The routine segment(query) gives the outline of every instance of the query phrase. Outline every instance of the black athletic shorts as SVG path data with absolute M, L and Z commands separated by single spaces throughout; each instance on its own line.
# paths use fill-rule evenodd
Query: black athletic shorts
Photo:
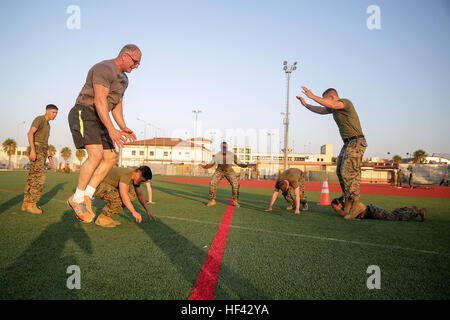
M 105 126 L 104 126 L 97 113 L 88 107 L 80 105 L 75 105 L 70 111 L 68 117 L 69 125 L 73 138 L 74 143 L 77 149 L 84 149 L 86 145 L 102 144 L 103 149 L 114 149 L 114 145 Z

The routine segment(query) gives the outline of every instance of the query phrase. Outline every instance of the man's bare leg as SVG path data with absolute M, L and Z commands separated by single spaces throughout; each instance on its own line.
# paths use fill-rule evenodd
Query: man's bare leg
M 91 207 L 89 202 L 89 211 L 86 206 L 85 197 L 85 191 L 88 184 L 96 169 L 102 161 L 103 153 L 103 145 L 88 145 L 85 147 L 88 154 L 88 158 L 83 164 L 80 170 L 80 174 L 77 188 L 74 195 L 70 197 L 67 201 L 68 205 L 73 209 L 77 218 L 84 222 L 88 223 L 92 222 L 95 216 L 92 211 Z
M 96 189 L 98 186 L 103 180 L 111 169 L 117 164 L 118 158 L 117 153 L 112 149 L 106 149 L 108 150 L 103 150 L 102 159 L 100 163 L 95 170 L 89 182 L 88 181 L 88 186 L 94 189 Z
M 88 145 L 85 147 L 88 154 L 88 158 L 83 164 L 81 168 L 78 183 L 78 189 L 84 191 L 88 185 L 94 174 L 96 170 L 102 163 L 103 155 L 104 150 L 102 145 Z

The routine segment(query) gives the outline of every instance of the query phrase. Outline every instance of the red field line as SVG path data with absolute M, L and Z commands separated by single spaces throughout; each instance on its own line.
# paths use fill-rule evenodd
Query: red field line
M 230 199 L 230 203 L 226 211 L 219 227 L 218 231 L 208 252 L 208 254 L 204 262 L 189 300 L 211 300 L 213 299 L 224 251 L 225 249 L 234 207 Z
M 411 197 L 440 198 L 450 199 L 450 187 L 430 186 L 431 187 L 419 186 L 412 189 L 405 187 L 400 189 L 389 186 L 391 185 L 371 184 L 360 184 L 360 190 L 361 194 L 376 195 L 402 196 Z M 273 180 L 239 180 L 241 187 L 273 189 L 275 181 Z M 183 183 L 200 184 L 209 184 L 210 180 L 209 178 L 167 178 L 164 180 Z M 322 182 L 306 182 L 305 191 L 315 191 L 320 192 L 322 187 Z M 341 189 L 339 183 L 329 183 L 330 192 L 340 193 Z M 229 185 L 228 181 L 225 179 L 218 184 L 225 186 Z

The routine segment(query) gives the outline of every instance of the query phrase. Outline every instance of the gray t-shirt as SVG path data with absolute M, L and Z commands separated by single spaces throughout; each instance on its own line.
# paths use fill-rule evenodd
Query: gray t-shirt
M 82 105 L 90 108 L 95 111 L 94 104 L 94 84 L 98 84 L 110 89 L 107 98 L 108 110 L 111 111 L 121 100 L 128 85 L 128 79 L 125 73 L 121 72 L 114 61 L 115 60 L 105 60 L 94 65 L 89 71 L 86 80 L 86 82 L 78 96 L 76 103 L 78 105 Z

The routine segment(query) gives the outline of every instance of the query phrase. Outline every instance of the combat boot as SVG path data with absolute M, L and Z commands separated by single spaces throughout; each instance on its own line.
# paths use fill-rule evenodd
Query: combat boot
M 305 203 L 303 203 L 302 206 L 302 208 L 303 206 L 302 211 L 308 211 L 309 207 L 307 202 Z
M 340 215 L 344 217 L 349 214 L 352 204 L 352 203 L 349 199 L 349 197 L 345 197 L 344 200 L 344 208 L 341 213 L 342 214 Z
M 95 224 L 99 226 L 108 228 L 112 228 L 116 227 L 116 224 L 115 224 L 108 219 L 108 217 L 102 213 L 96 218 Z
M 348 214 L 343 218 L 347 220 L 351 220 L 355 219 L 355 218 L 366 210 L 366 206 L 362 203 L 360 202 L 359 198 L 355 198 L 352 202 L 352 205 L 349 214 Z
M 30 202 L 23 201 L 23 203 L 21 209 L 23 211 L 27 211 L 27 210 L 29 203 Z
M 419 214 L 422 220 L 423 223 L 427 218 L 427 210 L 426 208 L 422 208 L 418 210 L 418 214 Z
M 216 205 L 216 201 L 213 199 L 207 204 L 205 205 L 208 207 L 210 207 Z
M 118 221 L 113 219 L 111 216 L 106 216 L 108 219 L 109 220 L 116 225 L 116 226 L 121 225 L 121 222 Z
M 28 203 L 28 205 L 26 211 L 27 212 L 33 214 L 42 214 L 42 209 L 40 207 L 36 206 L 36 203 Z
M 233 200 L 233 203 L 234 207 L 239 208 L 240 206 L 237 201 L 238 200 Z

